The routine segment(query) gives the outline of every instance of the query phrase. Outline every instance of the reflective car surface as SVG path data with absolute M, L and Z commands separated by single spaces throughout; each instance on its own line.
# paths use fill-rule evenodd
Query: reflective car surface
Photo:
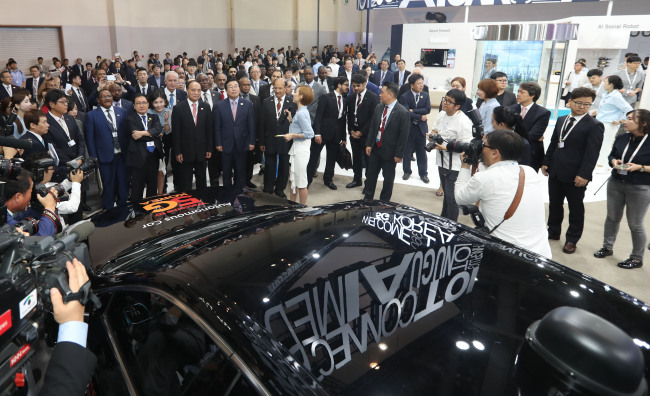
M 446 219 L 403 205 L 355 201 L 317 207 L 306 207 L 251 190 L 237 195 L 225 189 L 208 189 L 187 194 L 174 194 L 115 209 L 92 218 L 97 228 L 88 241 L 95 275 L 93 286 L 104 305 L 91 320 L 89 346 L 100 357 L 93 384 L 100 394 L 231 394 L 516 395 L 515 361 L 528 326 L 558 306 L 580 307 L 613 323 L 635 340 L 647 362 L 650 357 L 650 318 L 647 305 L 622 292 L 540 256 Z

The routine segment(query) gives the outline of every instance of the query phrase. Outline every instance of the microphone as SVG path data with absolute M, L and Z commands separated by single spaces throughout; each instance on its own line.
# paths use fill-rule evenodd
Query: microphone
M 85 221 L 87 222 L 80 223 L 76 226 L 67 232 L 67 234 L 56 239 L 53 244 L 49 247 L 48 254 L 54 254 L 66 250 L 70 248 L 77 242 L 82 241 L 86 239 L 94 232 L 95 228 L 94 224 L 89 221 Z
M 14 148 L 19 149 L 29 149 L 32 147 L 32 143 L 28 140 L 16 139 L 12 137 L 4 137 L 0 136 L 0 146 L 5 146 Z

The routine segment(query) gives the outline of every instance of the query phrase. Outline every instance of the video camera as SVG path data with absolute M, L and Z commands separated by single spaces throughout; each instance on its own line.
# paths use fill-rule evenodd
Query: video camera
M 44 179 L 45 174 L 49 169 L 54 167 L 54 160 L 51 158 L 42 158 L 33 162 L 32 166 L 29 170 L 32 174 L 34 185 L 30 202 L 30 206 L 37 211 L 42 211 L 44 208 L 38 199 L 38 196 L 44 197 L 48 194 L 50 189 L 53 188 L 56 190 L 58 201 L 65 201 L 69 200 L 69 196 L 64 188 L 59 183 L 53 186 L 48 188 L 42 182 Z M 37 221 L 31 218 L 27 218 L 19 223 L 17 226 L 31 235 L 35 234 L 38 230 Z
M 446 142 L 447 152 L 464 153 L 467 155 L 463 162 L 473 165 L 477 165 L 479 161 L 483 146 L 482 139 L 484 132 L 481 116 L 478 109 L 475 109 L 467 114 L 473 125 L 473 139 L 469 142 L 464 142 L 453 139 L 447 141 L 441 136 L 437 134 L 430 135 L 429 138 L 430 142 L 425 147 L 426 152 L 431 152 L 437 144 L 441 145 Z
M 90 175 L 94 173 L 94 171 L 98 166 L 97 162 L 91 158 L 86 159 L 82 156 L 79 157 L 67 162 L 66 165 L 70 171 L 74 174 L 79 170 L 84 171 L 84 180 Z M 82 163 L 80 165 L 79 162 L 81 159 Z
M 37 379 L 34 374 L 39 364 L 47 364 L 38 359 L 29 359 L 46 345 L 51 347 L 56 339 L 58 327 L 53 319 L 49 290 L 55 287 L 62 293 L 64 303 L 77 299 L 85 306 L 90 300 L 96 309 L 102 306 L 90 288 L 90 282 L 86 283 L 77 293 L 73 293 L 68 284 L 68 275 L 65 263 L 75 258 L 87 265 L 91 262 L 86 244 L 78 243 L 86 238 L 94 231 L 94 225 L 89 222 L 84 222 L 73 228 L 67 234 L 57 238 L 49 237 L 25 237 L 9 225 L 0 226 L 0 252 L 2 256 L 0 267 L 0 395 L 35 394 Z

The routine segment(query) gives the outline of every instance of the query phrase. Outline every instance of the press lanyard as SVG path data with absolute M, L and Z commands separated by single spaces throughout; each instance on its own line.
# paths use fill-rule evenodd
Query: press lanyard
M 626 72 L 625 74 L 629 84 L 630 84 L 630 89 L 633 89 L 633 86 L 636 80 L 638 72 L 637 74 L 636 70 L 634 74 L 634 78 L 631 82 L 629 76 L 629 75 L 626 70 Z
M 563 126 L 560 135 L 560 142 L 564 142 L 580 120 L 577 119 L 577 117 L 572 117 L 576 120 L 575 121 L 570 130 L 566 131 L 566 133 L 562 137 L 562 133 L 566 127 L 569 121 L 572 116 L 570 115 L 568 116 L 567 116 L 563 124 Z
M 634 152 L 633 152 L 631 156 L 627 161 L 627 163 L 632 163 L 633 158 L 635 157 L 638 152 L 645 141 L 648 135 L 646 134 L 641 141 Z M 629 147 L 630 143 L 632 139 L 632 136 L 631 136 L 625 148 L 621 157 L 621 160 L 624 160 L 625 155 Z

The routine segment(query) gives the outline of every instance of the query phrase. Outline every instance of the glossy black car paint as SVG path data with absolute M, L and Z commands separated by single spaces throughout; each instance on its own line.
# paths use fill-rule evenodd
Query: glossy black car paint
M 649 362 L 650 318 L 647 305 L 622 292 L 561 265 L 464 226 L 404 205 L 360 201 L 308 208 L 254 191 L 237 195 L 223 189 L 210 189 L 122 207 L 93 218 L 97 229 L 90 239 L 91 255 L 96 276 L 93 287 L 101 294 L 112 290 L 142 287 L 174 294 L 196 312 L 250 366 L 271 394 L 348 394 L 516 395 L 515 360 L 527 327 L 557 306 L 574 306 L 588 310 L 616 324 L 635 340 Z

